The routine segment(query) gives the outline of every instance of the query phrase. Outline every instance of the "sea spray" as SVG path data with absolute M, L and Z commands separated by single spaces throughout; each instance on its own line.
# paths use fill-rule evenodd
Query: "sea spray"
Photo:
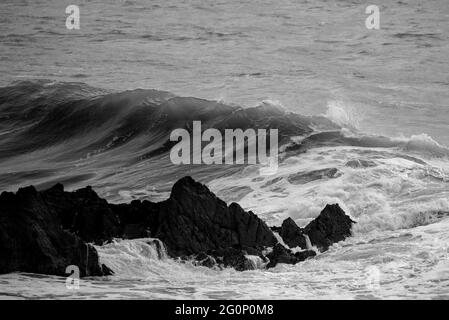
M 167 251 L 164 245 L 159 239 L 151 238 L 143 238 L 139 239 L 128 240 L 116 239 L 111 243 L 101 246 L 96 246 L 101 263 L 103 263 L 113 270 L 118 277 L 139 277 L 164 266 L 164 261 L 168 259 Z
M 253 255 L 245 255 L 245 257 L 249 262 L 254 270 L 259 269 L 263 269 L 267 263 L 262 260 L 259 256 Z

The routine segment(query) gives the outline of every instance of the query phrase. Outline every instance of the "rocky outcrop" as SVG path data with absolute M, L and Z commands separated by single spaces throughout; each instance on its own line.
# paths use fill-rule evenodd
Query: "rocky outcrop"
M 312 244 L 323 251 L 327 250 L 332 244 L 343 240 L 351 235 L 352 224 L 355 223 L 340 207 L 338 204 L 329 205 L 329 203 L 321 212 L 319 216 L 307 225 L 304 229 L 304 233 L 309 237 Z
M 273 246 L 277 241 L 273 234 L 266 224 L 253 213 L 244 211 L 238 204 L 234 203 L 228 206 L 225 202 L 218 198 L 205 186 L 195 181 L 190 177 L 185 177 L 176 182 L 173 188 L 169 199 L 159 204 L 158 219 L 158 225 L 152 227 L 153 236 L 162 240 L 167 247 L 169 254 L 173 256 L 187 255 L 229 248 L 237 248 L 242 250 L 246 248 L 261 251 L 264 247 Z
M 70 265 L 75 265 L 79 267 L 81 276 L 98 276 L 110 274 L 110 269 L 99 264 L 97 252 L 94 247 L 88 244 L 76 235 L 62 228 L 56 212 L 52 206 L 47 205 L 42 196 L 34 187 L 27 187 L 18 190 L 16 194 L 4 192 L 0 195 L 0 273 L 5 273 L 17 271 L 65 276 L 66 268 Z
M 232 267 L 240 271 L 254 268 L 252 263 L 246 255 L 253 255 L 263 257 L 262 252 L 266 247 L 270 247 L 276 244 L 277 240 L 267 225 L 252 212 L 246 212 L 236 202 L 228 205 L 214 194 L 204 185 L 195 181 L 190 177 L 184 177 L 174 184 L 169 199 L 157 204 L 157 219 L 153 219 L 153 224 L 148 225 L 152 235 L 162 240 L 166 246 L 169 254 L 173 257 L 193 258 L 207 266 L 218 265 L 225 267 Z
M 299 247 L 303 249 L 307 249 L 307 246 L 305 236 L 301 228 L 299 228 L 292 218 L 288 217 L 290 218 L 285 219 L 279 229 L 279 234 L 282 238 L 285 244 L 286 244 L 291 248 Z
M 158 204 L 146 200 L 142 201 L 138 200 L 134 200 L 128 204 L 109 204 L 109 206 L 119 219 L 120 223 L 120 233 L 115 237 L 119 237 L 127 239 L 143 238 L 152 236 L 156 231 L 156 227 L 158 224 L 158 216 L 159 208 Z
M 114 238 L 130 239 L 151 237 L 160 239 L 165 245 L 170 256 L 175 258 L 194 259 L 201 265 L 208 266 L 232 267 L 238 270 L 255 269 L 255 260 L 272 268 L 278 263 L 294 264 L 315 255 L 315 251 L 305 250 L 294 253 L 279 243 L 270 228 L 252 212 L 243 210 L 236 202 L 228 205 L 214 194 L 204 185 L 195 181 L 190 177 L 184 177 L 175 183 L 168 199 L 158 203 L 136 200 L 128 204 L 110 204 L 99 196 L 89 186 L 69 193 L 60 184 L 39 193 L 32 187 L 21 189 L 15 194 L 3 192 L 0 199 L 0 273 L 19 271 L 64 275 L 66 266 L 73 264 L 79 267 L 82 275 L 104 275 L 113 272 L 105 266 L 100 266 L 95 248 L 87 243 L 91 242 L 100 245 Z M 336 205 L 328 205 L 318 217 L 303 229 L 299 228 L 292 219 L 286 219 L 280 228 L 275 228 L 289 247 L 308 248 L 304 235 L 308 235 L 313 245 L 325 250 L 333 243 L 341 240 L 350 235 L 352 220 Z M 266 248 L 274 248 L 265 256 Z
M 275 267 L 278 263 L 293 264 L 306 260 L 307 258 L 315 256 L 316 252 L 312 250 L 306 250 L 294 253 L 278 242 L 274 247 L 272 251 L 267 255 L 269 262 L 267 268 Z
M 85 241 L 100 244 L 120 235 L 122 232 L 119 218 L 111 208 L 107 201 L 99 197 L 89 186 L 72 192 L 65 192 L 62 184 L 58 184 L 53 187 L 40 193 L 45 202 L 58 216 L 62 225 L 62 228 L 76 234 Z
M 340 207 L 337 203 L 332 205 L 327 205 L 321 212 L 318 217 L 311 222 L 304 228 L 300 228 L 290 217 L 284 220 L 281 227 L 272 227 L 273 230 L 279 233 L 285 244 L 292 248 L 299 247 L 303 249 L 307 249 L 306 236 L 310 239 L 311 245 L 317 247 L 320 251 L 324 251 L 328 250 L 329 246 L 343 240 L 351 235 L 352 224 L 355 223 Z

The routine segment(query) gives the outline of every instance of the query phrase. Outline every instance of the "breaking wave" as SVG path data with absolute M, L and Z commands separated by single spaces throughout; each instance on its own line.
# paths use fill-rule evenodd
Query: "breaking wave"
M 393 137 L 363 133 L 356 110 L 338 101 L 330 102 L 326 113 L 321 116 L 305 116 L 289 112 L 280 102 L 265 100 L 255 107 L 245 108 L 220 101 L 210 101 L 189 97 L 179 97 L 168 92 L 142 89 L 115 92 L 94 88 L 81 83 L 64 83 L 41 80 L 18 82 L 0 89 L 0 189 L 13 190 L 28 183 L 43 188 L 58 182 L 64 183 L 68 189 L 91 185 L 107 200 L 128 201 L 134 199 L 165 200 L 174 181 L 187 174 L 207 184 L 211 190 L 226 201 L 238 201 L 246 210 L 252 210 L 270 225 L 278 225 L 287 217 L 291 217 L 302 227 L 315 217 L 327 203 L 338 203 L 357 222 L 353 229 L 354 236 L 333 246 L 329 251 L 295 266 L 279 265 L 269 270 L 262 270 L 264 264 L 258 257 L 246 256 L 257 270 L 238 272 L 229 268 L 221 270 L 200 266 L 188 261 L 177 261 L 168 257 L 163 243 L 156 239 L 117 240 L 97 248 L 101 262 L 113 270 L 116 275 L 103 279 L 86 279 L 83 286 L 87 295 L 107 297 L 196 298 L 207 299 L 252 298 L 275 298 L 346 297 L 389 296 L 389 286 L 406 284 L 418 289 L 422 287 L 419 278 L 415 283 L 408 278 L 408 271 L 419 269 L 421 279 L 447 279 L 447 251 L 449 203 L 449 150 L 424 133 L 409 137 Z M 168 157 L 170 131 L 176 128 L 190 128 L 192 120 L 202 120 L 202 128 L 278 128 L 282 153 L 278 171 L 272 176 L 260 176 L 258 166 L 173 166 Z M 56 278 L 28 280 L 28 274 L 9 276 L 17 295 L 28 296 L 28 281 L 39 281 L 39 286 L 53 292 Z M 367 271 L 378 266 L 386 292 L 368 290 L 364 283 Z M 395 290 L 392 296 L 409 297 L 414 295 L 406 290 Z M 429 288 L 429 294 L 445 294 L 444 290 L 437 286 Z M 59 297 L 67 297 L 67 290 L 52 293 Z
M 2 166 L 0 186 L 2 190 L 14 189 L 25 184 L 33 184 L 43 188 L 59 181 L 73 188 L 90 184 L 96 186 L 102 196 L 112 201 L 145 198 L 156 201 L 166 198 L 173 182 L 187 173 L 208 184 L 225 200 L 238 201 L 245 207 L 255 211 L 273 225 L 290 215 L 301 225 L 316 216 L 325 204 L 337 202 L 358 221 L 354 232 L 371 232 L 377 230 L 393 230 L 425 224 L 445 216 L 449 212 L 448 197 L 449 170 L 446 163 L 449 155 L 449 149 L 425 134 L 417 134 L 410 137 L 390 137 L 363 133 L 360 129 L 360 116 L 355 109 L 339 101 L 329 101 L 327 112 L 322 116 L 305 116 L 289 112 L 279 101 L 265 100 L 257 106 L 248 108 L 190 97 L 180 97 L 165 91 L 139 89 L 121 92 L 113 92 L 91 87 L 82 83 L 68 83 L 40 80 L 18 82 L 0 89 L 0 162 Z M 193 120 L 201 120 L 203 129 L 213 127 L 220 130 L 238 128 L 278 128 L 282 153 L 279 171 L 273 176 L 259 177 L 257 166 L 173 166 L 167 156 L 170 148 L 169 133 L 176 128 L 190 129 Z

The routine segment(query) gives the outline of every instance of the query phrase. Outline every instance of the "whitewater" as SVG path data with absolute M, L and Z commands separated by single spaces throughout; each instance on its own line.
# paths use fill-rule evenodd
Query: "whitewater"
M 98 1 L 82 2 L 82 28 L 75 35 L 64 28 L 64 4 L 51 0 L 31 2 L 4 1 L 0 6 L 1 56 L 0 73 L 0 191 L 15 191 L 22 186 L 33 184 L 41 190 L 61 181 L 70 191 L 90 184 L 107 201 L 118 202 L 146 199 L 157 202 L 167 198 L 174 181 L 188 174 L 206 185 L 224 201 L 236 201 L 246 210 L 252 210 L 270 226 L 278 226 L 289 216 L 301 227 L 315 218 L 327 203 L 338 203 L 355 222 L 353 236 L 332 246 L 328 251 L 296 265 L 279 265 L 268 271 L 254 258 L 255 270 L 240 272 L 230 269 L 212 269 L 169 258 L 157 239 L 117 240 L 97 248 L 101 261 L 115 271 L 115 276 L 81 279 L 80 290 L 67 290 L 65 278 L 23 273 L 0 275 L 0 299 L 394 299 L 449 299 L 449 118 L 447 111 L 449 96 L 449 47 L 448 7 L 444 0 L 423 3 L 416 0 L 392 1 L 381 6 L 382 28 L 375 34 L 365 28 L 363 1 L 261 1 L 231 1 L 212 3 L 205 1 L 116 1 L 103 5 Z M 260 176 L 258 165 L 174 166 L 170 161 L 165 143 L 171 130 L 200 119 L 207 126 L 255 125 L 240 117 L 247 109 L 262 129 L 276 122 L 281 136 L 279 170 L 272 176 Z

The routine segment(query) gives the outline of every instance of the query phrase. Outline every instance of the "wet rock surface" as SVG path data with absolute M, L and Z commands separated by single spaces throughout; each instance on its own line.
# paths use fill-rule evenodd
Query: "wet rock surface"
M 340 207 L 338 204 L 328 205 L 321 211 L 320 215 L 311 222 L 304 228 L 304 232 L 310 239 L 312 245 L 316 246 L 323 251 L 327 250 L 331 244 L 344 240 L 351 235 L 352 224 L 355 223 Z
M 78 266 L 81 276 L 100 276 L 110 274 L 110 270 L 99 264 L 97 251 L 93 246 L 88 244 L 75 234 L 62 228 L 56 210 L 45 202 L 41 194 L 33 187 L 27 187 L 18 190 L 16 194 L 4 192 L 0 195 L 0 273 L 7 273 L 17 271 L 65 276 L 66 268 L 70 265 Z
M 86 242 L 92 242 L 99 244 L 109 241 L 120 233 L 120 222 L 118 217 L 111 209 L 107 201 L 99 197 L 89 186 L 72 192 L 65 192 L 62 184 L 57 184 L 51 188 L 41 192 L 40 193 L 46 205 L 52 209 L 58 216 L 63 229 L 67 230 L 77 235 Z
M 279 233 L 285 244 L 292 248 L 297 247 L 304 249 L 308 249 L 306 240 L 308 237 L 310 241 L 310 245 L 314 246 L 321 251 L 326 251 L 334 243 L 336 243 L 345 239 L 351 235 L 352 226 L 355 222 L 342 210 L 338 204 L 328 204 L 315 219 L 302 229 L 290 217 L 284 220 L 281 227 L 271 227 L 272 230 Z
M 233 203 L 228 206 L 225 202 L 218 198 L 205 186 L 195 181 L 189 177 L 185 177 L 174 184 L 169 200 L 159 203 L 158 220 L 158 225 L 152 227 L 153 236 L 161 239 L 165 244 L 170 254 L 176 256 L 229 248 L 240 248 L 247 247 L 259 251 L 268 246 L 273 246 L 277 241 L 274 235 L 266 224 L 253 213 L 244 211 L 237 203 Z
M 316 255 L 315 251 L 311 250 L 307 250 L 300 252 L 294 253 L 289 249 L 285 247 L 282 244 L 278 243 L 274 247 L 272 252 L 267 255 L 269 262 L 266 268 L 271 268 L 277 265 L 278 263 L 293 264 L 303 261 L 310 257 L 312 257 Z
M 201 265 L 209 267 L 231 267 L 241 271 L 255 268 L 254 258 L 271 268 L 278 263 L 295 264 L 315 255 L 315 251 L 307 250 L 306 234 L 314 245 L 324 251 L 333 243 L 349 237 L 353 221 L 336 205 L 328 205 L 317 218 L 303 229 L 298 227 L 291 218 L 285 220 L 281 227 L 274 228 L 290 248 L 299 247 L 306 250 L 294 253 L 278 242 L 272 230 L 252 212 L 243 210 L 237 203 L 226 204 L 204 185 L 195 181 L 190 177 L 185 177 L 174 183 L 169 199 L 158 203 L 136 200 L 126 204 L 111 204 L 99 197 L 90 186 L 68 193 L 60 183 L 40 193 L 33 187 L 21 188 L 16 194 L 5 192 L 0 195 L 0 273 L 22 271 L 48 274 L 65 275 L 65 268 L 69 265 L 78 265 L 82 276 L 107 275 L 114 273 L 106 265 L 100 265 L 96 250 L 90 243 L 100 245 L 116 238 L 132 239 L 153 237 L 161 240 L 165 245 L 168 255 L 174 258 L 192 259 Z M 267 248 L 273 248 L 269 254 L 264 254 Z
M 293 219 L 289 217 L 289 218 L 285 219 L 279 229 L 279 234 L 282 238 L 285 244 L 286 244 L 291 248 L 299 247 L 303 249 L 307 249 L 306 241 L 305 236 L 302 229 L 297 226 Z

